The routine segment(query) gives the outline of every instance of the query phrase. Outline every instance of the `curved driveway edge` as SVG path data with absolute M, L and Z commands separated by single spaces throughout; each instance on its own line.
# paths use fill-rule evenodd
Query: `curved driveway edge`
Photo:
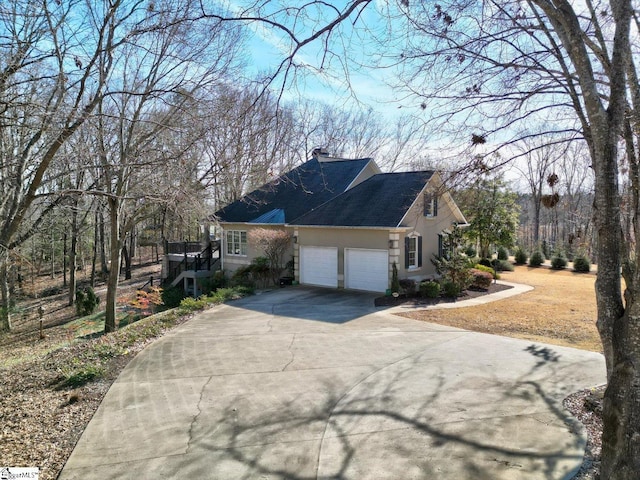
M 373 295 L 300 287 L 293 287 L 265 293 L 205 311 L 138 354 L 115 382 L 84 433 L 59 478 L 64 479 L 149 479 L 153 478 L 198 479 L 558 479 L 569 478 L 582 461 L 585 443 L 581 427 L 560 405 L 564 397 L 577 390 L 605 382 L 605 368 L 601 354 L 466 331 L 402 318 L 373 307 Z
M 446 309 L 469 307 L 486 304 L 519 295 L 533 290 L 534 287 L 527 285 L 499 280 L 495 283 L 511 287 L 511 288 L 494 293 L 465 300 L 461 300 L 449 303 L 440 303 L 432 305 L 400 305 L 387 310 L 390 313 L 396 313 L 419 310 Z

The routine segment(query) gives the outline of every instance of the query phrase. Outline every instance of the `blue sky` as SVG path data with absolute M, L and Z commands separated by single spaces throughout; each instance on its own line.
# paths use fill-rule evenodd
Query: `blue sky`
M 389 75 L 388 71 L 358 67 L 358 63 L 367 63 L 372 55 L 365 41 L 346 31 L 346 37 L 350 43 L 348 65 L 346 71 L 341 64 L 346 59 L 335 57 L 328 62 L 328 68 L 322 71 L 318 71 L 324 52 L 324 44 L 318 41 L 306 46 L 296 57 L 297 64 L 308 67 L 297 71 L 304 74 L 298 75 L 295 82 L 285 92 L 285 99 L 293 101 L 301 97 L 342 106 L 360 103 L 392 116 L 397 115 L 397 105 L 389 103 L 398 98 L 395 91 L 385 83 L 385 78 Z M 288 46 L 276 30 L 256 23 L 248 24 L 251 37 L 248 44 L 251 57 L 250 71 L 255 74 L 273 71 L 288 54 Z M 367 11 L 369 23 L 375 22 L 375 11 Z M 337 51 L 343 50 L 344 45 L 340 45 Z M 339 39 L 344 40 L 344 32 Z M 277 86 L 281 87 L 281 79 Z M 350 26 L 346 24 L 347 31 Z

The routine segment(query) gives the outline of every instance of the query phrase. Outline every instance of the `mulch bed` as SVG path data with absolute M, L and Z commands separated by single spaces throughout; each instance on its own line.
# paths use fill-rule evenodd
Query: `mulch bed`
M 480 289 L 471 289 L 465 290 L 458 298 L 444 297 L 433 299 L 426 298 L 415 295 L 409 296 L 405 295 L 401 295 L 397 297 L 391 296 L 383 296 L 375 299 L 375 306 L 380 307 L 389 307 L 402 305 L 418 307 L 435 305 L 445 303 L 453 303 L 460 301 L 479 297 L 513 288 L 507 285 L 492 283 L 488 290 Z

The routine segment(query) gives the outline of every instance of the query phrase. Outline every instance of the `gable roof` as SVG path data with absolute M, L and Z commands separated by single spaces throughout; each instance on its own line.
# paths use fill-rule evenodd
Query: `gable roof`
M 246 223 L 244 222 L 282 224 L 288 222 L 325 203 L 346 190 L 372 159 L 368 158 L 352 160 L 334 160 L 330 162 L 320 162 L 316 157 L 312 159 L 225 207 L 217 211 L 214 215 L 220 222 Z
M 358 185 L 289 223 L 293 225 L 322 226 L 381 227 L 398 227 L 406 213 L 426 184 L 433 175 L 434 171 L 422 171 L 418 172 L 406 172 L 379 174 L 371 177 Z

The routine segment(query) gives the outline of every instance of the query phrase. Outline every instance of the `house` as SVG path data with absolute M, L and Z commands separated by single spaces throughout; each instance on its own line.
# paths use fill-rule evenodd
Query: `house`
M 292 242 L 289 254 L 295 264 L 295 279 L 302 284 L 382 292 L 389 289 L 393 265 L 397 266 L 399 277 L 420 280 L 435 275 L 435 270 L 429 258 L 442 252 L 442 237 L 456 224 L 465 224 L 466 220 L 449 194 L 441 191 L 441 179 L 436 171 L 382 173 L 372 159 L 339 159 L 316 153 L 311 160 L 218 211 L 215 216 L 224 233 L 221 250 L 222 268 L 231 273 L 261 255 L 260 250 L 252 247 L 248 233 L 256 227 L 284 229 L 291 233 Z

